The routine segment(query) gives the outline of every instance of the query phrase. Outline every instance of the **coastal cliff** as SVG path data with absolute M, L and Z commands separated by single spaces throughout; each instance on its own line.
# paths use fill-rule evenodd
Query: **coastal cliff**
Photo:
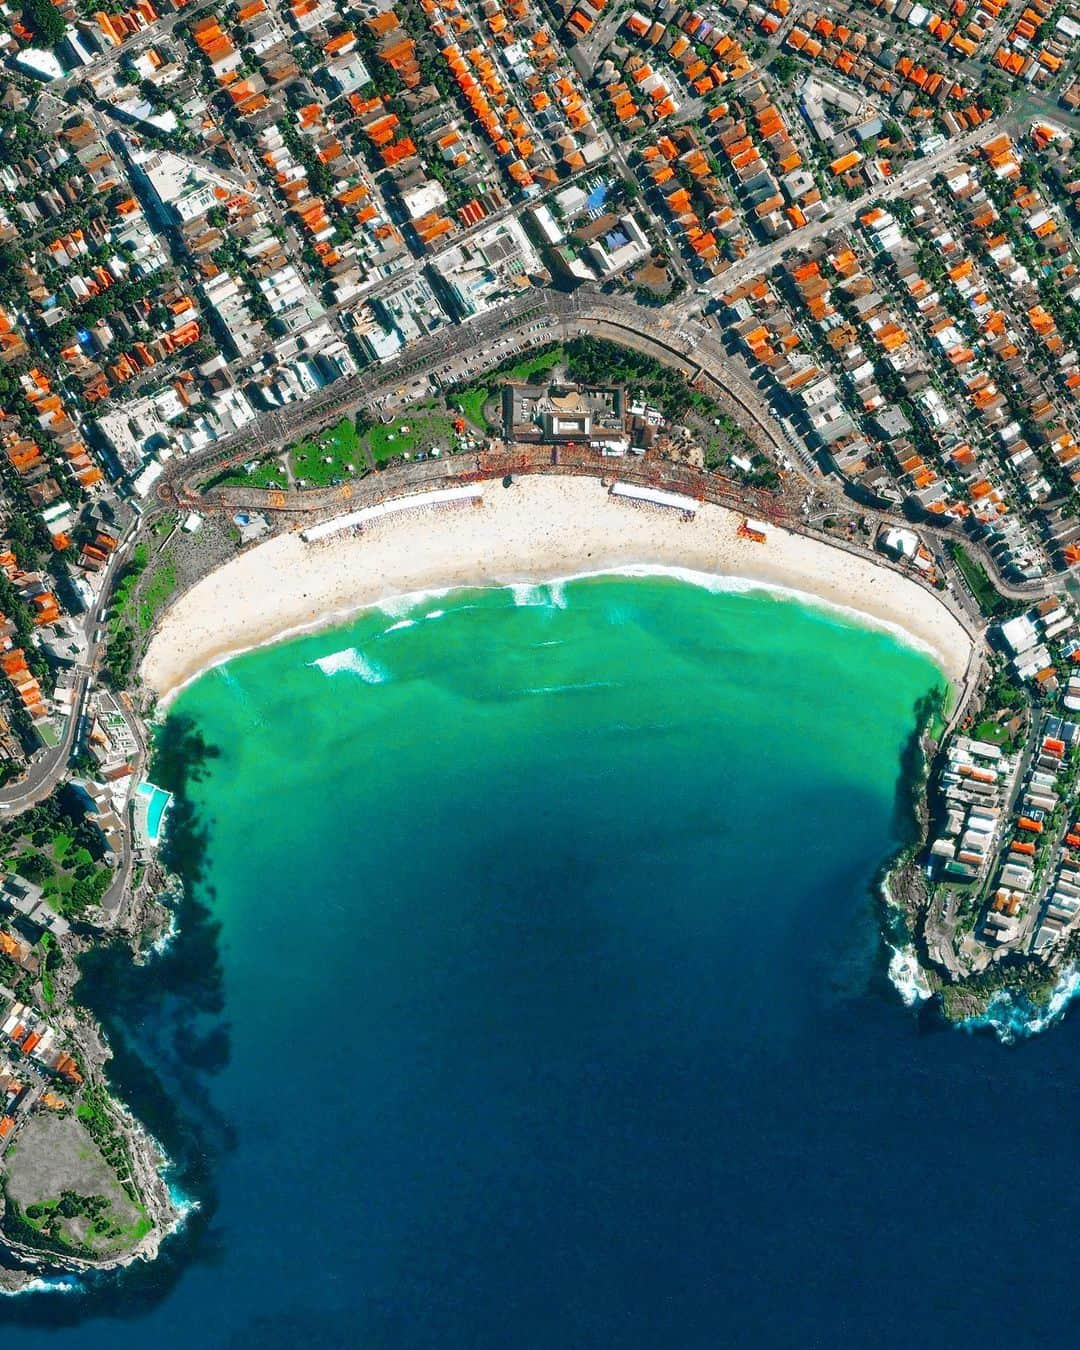
M 12 1294 L 36 1286 L 35 1281 L 107 1272 L 157 1257 L 161 1244 L 183 1218 L 164 1178 L 169 1161 L 162 1148 L 111 1087 L 106 1071 L 113 1052 L 97 1020 L 74 997 L 80 977 L 79 957 L 100 945 L 100 937 L 70 933 L 57 946 L 58 963 L 49 970 L 49 1021 L 64 1037 L 73 1067 L 69 1080 L 30 1081 L 31 1102 L 39 1109 L 21 1121 L 17 1139 L 6 1151 L 4 1187 L 0 1199 L 0 1289 Z M 135 959 L 140 959 L 168 915 L 155 896 L 167 878 L 155 867 L 128 891 L 112 941 L 122 942 L 125 936 Z

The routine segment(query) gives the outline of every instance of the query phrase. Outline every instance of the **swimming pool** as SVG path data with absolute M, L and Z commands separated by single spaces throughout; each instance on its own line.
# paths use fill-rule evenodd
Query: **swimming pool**
M 149 782 L 143 782 L 137 789 L 137 795 L 145 800 L 145 806 L 140 809 L 142 803 L 137 803 L 136 816 L 136 823 L 149 844 L 156 845 L 159 841 L 163 819 L 168 808 L 172 801 L 172 794 Z

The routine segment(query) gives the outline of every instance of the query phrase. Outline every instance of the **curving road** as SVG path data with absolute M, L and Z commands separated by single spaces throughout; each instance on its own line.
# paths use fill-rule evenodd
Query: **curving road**
M 89 638 L 86 659 L 76 667 L 77 675 L 71 715 L 65 720 L 63 734 L 58 745 L 51 749 L 38 751 L 29 763 L 27 773 L 18 781 L 0 788 L 0 813 L 17 813 L 46 799 L 64 777 L 85 709 L 87 693 L 96 670 L 102 644 L 95 639 L 109 603 L 112 583 L 116 574 L 122 567 L 134 537 L 130 531 L 110 558 L 102 574 L 102 583 L 95 603 L 83 618 L 84 630 Z
M 210 472 L 238 464 L 271 448 L 280 448 L 325 425 L 330 418 L 364 409 L 392 409 L 415 399 L 416 372 L 427 372 L 466 357 L 482 370 L 486 361 L 478 352 L 496 339 L 533 346 L 587 332 L 638 350 L 682 371 L 691 381 L 706 382 L 718 400 L 729 405 L 749 431 L 785 458 L 820 499 L 843 511 L 855 510 L 889 524 L 910 525 L 902 515 L 856 503 L 806 461 L 781 430 L 760 390 L 721 344 L 714 331 L 689 316 L 678 326 L 660 313 L 583 288 L 571 295 L 552 291 L 531 291 L 494 315 L 416 344 L 407 363 L 391 362 L 327 387 L 312 399 L 288 409 L 263 415 L 250 427 L 198 455 L 171 461 L 158 487 L 164 503 L 195 507 L 204 503 L 200 486 Z M 942 550 L 946 541 L 960 542 L 980 561 L 1001 595 L 1025 604 L 1058 592 L 1071 578 L 1068 573 L 1056 573 L 1029 583 L 1008 581 L 987 549 L 957 526 L 920 522 L 919 529 Z M 269 494 L 257 502 L 262 509 L 281 509 L 280 499 Z M 652 322 L 648 333 L 641 328 L 646 313 Z

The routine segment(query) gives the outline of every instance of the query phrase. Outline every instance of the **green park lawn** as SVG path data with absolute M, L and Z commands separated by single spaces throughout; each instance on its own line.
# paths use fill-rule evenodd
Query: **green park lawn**
M 463 414 L 469 422 L 479 429 L 486 429 L 486 420 L 484 416 L 484 407 L 491 396 L 491 388 L 485 384 L 480 386 L 472 386 L 467 390 L 457 400 Z
M 548 371 L 565 360 L 565 351 L 560 344 L 552 350 L 533 354 L 524 358 L 503 375 L 506 381 L 522 381 L 530 379 L 537 374 Z
M 177 580 L 175 567 L 170 563 L 164 562 L 155 568 L 143 587 L 138 606 L 138 621 L 142 631 L 148 631 L 152 628 L 156 615 L 169 599 L 176 588 Z
M 379 463 L 403 454 L 413 455 L 438 448 L 446 455 L 453 447 L 455 435 L 452 418 L 446 414 L 434 412 L 419 412 L 415 414 L 408 413 L 388 424 L 376 424 L 367 432 L 366 442 L 374 462 Z
M 352 478 L 364 473 L 368 467 L 362 443 L 353 420 L 345 416 L 334 426 L 324 430 L 312 441 L 299 442 L 290 452 L 293 473 L 298 483 L 306 487 L 325 487 L 336 481 Z
M 1012 736 L 1007 727 L 1000 723 L 990 720 L 986 720 L 977 725 L 970 734 L 974 739 L 996 745 L 1005 745 L 1012 741 Z
M 287 476 L 278 456 L 272 456 L 254 462 L 250 461 L 211 479 L 204 486 L 226 487 L 283 488 L 287 487 Z

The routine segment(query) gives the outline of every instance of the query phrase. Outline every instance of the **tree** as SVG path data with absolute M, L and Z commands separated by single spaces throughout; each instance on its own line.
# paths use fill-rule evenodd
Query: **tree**
M 24 0 L 22 8 L 23 17 L 48 46 L 53 47 L 63 39 L 66 29 L 66 25 L 60 13 L 50 0 Z
M 770 69 L 777 79 L 786 84 L 792 83 L 801 71 L 800 63 L 792 56 L 785 54 L 780 54 L 771 62 Z
M 53 874 L 53 868 L 51 863 L 44 853 L 36 850 L 28 850 L 19 857 L 16 864 L 18 871 L 24 876 L 31 881 L 39 883 L 43 882 Z

